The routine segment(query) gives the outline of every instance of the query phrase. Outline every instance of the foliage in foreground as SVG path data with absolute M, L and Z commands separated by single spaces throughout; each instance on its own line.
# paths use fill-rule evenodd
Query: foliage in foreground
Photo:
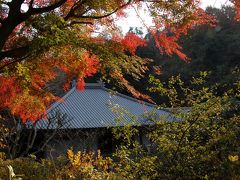
M 67 157 L 60 157 L 54 161 L 50 160 L 45 160 L 37 161 L 35 157 L 31 156 L 23 158 L 18 158 L 14 160 L 0 160 L 0 179 L 7 179 L 12 175 L 9 175 L 9 164 L 13 169 L 14 173 L 11 178 L 14 179 L 74 179 L 107 179 L 114 176 L 114 172 L 109 171 L 113 165 L 111 158 L 103 158 L 100 153 L 100 150 L 96 156 L 92 153 L 81 153 L 80 151 L 75 154 L 72 150 L 68 150 Z
M 158 93 L 166 98 L 171 106 L 169 110 L 173 113 L 174 122 L 166 121 L 171 117 L 162 117 L 159 119 L 152 119 L 156 124 L 153 126 L 147 127 L 145 133 L 151 142 L 148 147 L 141 147 L 135 142 L 121 147 L 116 154 L 119 158 L 123 168 L 121 172 L 125 172 L 127 178 L 130 174 L 137 179 L 145 177 L 157 179 L 193 179 L 197 178 L 204 179 L 236 179 L 240 177 L 240 164 L 239 160 L 240 154 L 240 145 L 239 141 L 240 135 L 240 108 L 238 100 L 240 93 L 240 83 L 239 78 L 234 85 L 234 89 L 228 91 L 220 96 L 215 93 L 216 87 L 207 87 L 203 85 L 206 83 L 208 72 L 201 72 L 199 77 L 192 78 L 190 87 L 183 82 L 179 76 L 170 78 L 168 83 L 164 83 L 157 79 L 151 76 L 150 79 L 152 86 L 150 90 Z M 126 128 L 117 130 L 118 137 L 123 138 L 118 134 L 127 135 Z M 240 71 L 236 70 L 234 73 L 238 77 Z M 138 135 L 136 134 L 128 134 L 132 137 Z
M 6 174 L 7 170 L 7 165 L 12 165 L 14 172 L 18 175 L 22 175 L 22 179 L 110 179 L 236 179 L 240 178 L 240 144 L 239 140 L 240 136 L 240 107 L 237 101 L 240 94 L 240 81 L 238 80 L 234 85 L 234 90 L 230 90 L 220 97 L 213 92 L 215 88 L 205 87 L 204 85 L 207 76 L 207 72 L 201 72 L 200 77 L 192 78 L 190 88 L 184 84 L 180 77 L 172 77 L 166 85 L 153 77 L 149 78 L 153 85 L 150 90 L 158 92 L 162 96 L 166 96 L 172 108 L 168 109 L 173 113 L 174 122 L 170 122 L 165 119 L 170 117 L 152 118 L 156 124 L 140 130 L 148 137 L 150 142 L 148 146 L 140 145 L 138 141 L 133 140 L 140 132 L 138 128 L 128 126 L 113 130 L 117 134 L 116 138 L 121 139 L 123 143 L 118 147 L 116 152 L 113 157 L 109 157 L 103 158 L 98 151 L 98 155 L 88 154 L 79 152 L 75 154 L 70 149 L 67 154 L 67 158 L 60 158 L 55 161 L 44 160 L 38 161 L 32 158 L 23 158 L 1 161 L 0 175 Z M 188 106 L 188 108 L 183 108 L 183 105 Z M 240 73 L 237 70 L 236 74 Z

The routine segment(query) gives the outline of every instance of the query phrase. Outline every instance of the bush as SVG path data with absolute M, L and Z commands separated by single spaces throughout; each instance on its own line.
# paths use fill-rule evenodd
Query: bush
M 11 160 L 1 160 L 0 163 L 0 179 L 9 179 L 9 171 L 8 166 L 10 165 L 13 169 L 15 175 L 19 178 L 32 180 L 33 179 L 47 179 L 54 171 L 54 167 L 53 163 L 49 160 L 43 160 L 37 161 L 35 157 L 33 156 L 29 156 L 31 157 L 23 157 Z
M 121 169 L 120 172 L 124 177 L 130 175 L 135 179 L 147 178 L 154 179 L 236 179 L 240 178 L 240 163 L 239 159 L 240 155 L 240 106 L 237 100 L 239 96 L 240 85 L 239 80 L 235 85 L 235 90 L 231 89 L 220 96 L 215 92 L 216 87 L 208 87 L 204 86 L 208 73 L 206 72 L 201 72 L 199 77 L 192 78 L 190 88 L 181 80 L 180 76 L 175 77 L 171 77 L 168 83 L 163 83 L 159 80 L 152 77 L 150 79 L 153 86 L 149 90 L 157 92 L 162 96 L 166 96 L 171 107 L 169 110 L 177 121 L 171 122 L 167 121 L 164 117 L 160 118 L 152 119 L 156 124 L 146 128 L 145 132 L 151 142 L 153 147 L 150 151 L 144 147 L 138 145 L 135 141 L 131 144 L 123 145 L 115 155 L 119 160 Z M 117 137 L 122 135 L 127 135 L 126 128 L 122 128 L 122 132 L 117 130 Z

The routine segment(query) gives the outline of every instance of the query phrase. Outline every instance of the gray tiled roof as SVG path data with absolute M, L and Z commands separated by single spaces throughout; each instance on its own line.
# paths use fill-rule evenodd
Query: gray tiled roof
M 63 97 L 63 101 L 59 102 L 56 102 L 47 110 L 48 120 L 41 120 L 37 122 L 37 128 L 42 129 L 46 129 L 47 127 L 51 129 L 58 127 L 66 129 L 67 128 L 71 129 L 86 128 L 98 128 L 103 127 L 122 126 L 126 124 L 132 123 L 135 125 L 147 125 L 152 123 L 152 121 L 149 121 L 149 116 L 169 116 L 168 112 L 164 110 L 158 110 L 156 106 L 152 104 L 145 102 L 141 102 L 136 99 L 129 97 L 119 93 L 115 93 L 99 84 L 93 83 L 95 84 L 86 84 L 84 91 L 79 91 L 73 88 Z

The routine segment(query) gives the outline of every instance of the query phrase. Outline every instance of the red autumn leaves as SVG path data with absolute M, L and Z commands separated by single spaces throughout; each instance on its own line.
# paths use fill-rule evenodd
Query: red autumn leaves
M 88 51 L 83 49 L 80 53 L 72 51 L 72 46 L 65 46 L 63 47 L 57 47 L 58 56 L 54 56 L 54 53 L 50 51 L 44 53 L 39 58 L 29 61 L 27 60 L 22 62 L 17 65 L 11 65 L 12 70 L 0 75 L 0 108 L 9 108 L 13 114 L 20 117 L 23 122 L 30 120 L 34 121 L 45 113 L 47 108 L 52 101 L 56 100 L 56 97 L 46 89 L 47 82 L 55 78 L 56 74 L 54 68 L 60 69 L 68 75 L 68 79 L 64 87 L 68 91 L 70 82 L 73 78 L 77 78 L 77 90 L 84 90 L 84 78 L 95 74 L 101 65 L 97 56 Z M 206 23 L 208 24 L 213 22 L 213 18 L 205 14 L 203 10 L 199 8 L 194 14 L 194 19 L 182 24 L 179 26 L 169 26 L 160 19 L 159 21 L 162 25 L 161 31 L 154 29 L 149 29 L 149 31 L 154 38 L 157 48 L 159 48 L 160 52 L 170 55 L 176 54 L 183 60 L 189 60 L 185 54 L 181 51 L 181 47 L 178 43 L 178 39 L 182 34 L 186 34 L 188 29 L 190 29 L 197 25 Z M 128 52 L 131 56 L 136 56 L 136 51 L 139 46 L 145 46 L 148 41 L 129 31 L 124 37 L 112 38 L 112 41 L 116 41 L 116 43 L 108 48 L 114 51 Z M 19 38 L 21 43 L 29 40 L 24 37 L 19 35 L 23 32 L 28 34 L 32 33 L 31 29 L 25 29 L 20 31 L 18 28 L 22 29 L 22 24 L 21 24 L 15 28 L 5 45 L 4 50 L 7 50 L 18 42 Z M 79 1 L 71 0 L 67 0 L 56 12 L 62 12 L 63 15 L 69 12 Z M 24 2 L 27 4 L 34 1 L 34 7 L 44 7 L 55 2 L 55 1 L 40 0 L 32 1 L 28 0 Z M 240 0 L 230 0 L 234 3 L 236 10 L 236 19 L 240 20 Z M 128 85 L 121 73 L 115 72 L 118 77 L 122 78 L 123 84 Z M 128 89 L 135 97 L 139 97 L 130 85 Z M 0 17 L 6 17 L 6 12 L 1 9 L 0 13 Z M 6 57 L 6 61 L 2 61 L 0 65 L 8 64 L 8 60 Z M 117 12 L 117 16 L 122 16 L 122 9 Z M 119 5 L 123 4 L 123 1 L 115 1 Z M 83 22 L 89 20 L 92 24 L 94 21 L 87 18 Z M 78 13 L 83 9 L 79 8 Z M 138 1 L 133 1 L 133 3 L 138 3 Z M 153 18 L 159 18 L 157 16 Z
M 141 38 L 135 34 L 131 32 L 128 32 L 125 36 L 121 41 L 121 43 L 125 49 L 131 53 L 133 55 L 135 55 L 137 48 L 138 47 L 146 45 L 147 40 Z
M 0 108 L 6 108 L 10 109 L 13 114 L 21 118 L 22 122 L 26 122 L 27 120 L 34 121 L 44 116 L 48 107 L 49 107 L 50 103 L 59 99 L 47 90 L 47 82 L 55 78 L 56 74 L 54 70 L 56 68 L 60 69 L 66 73 L 69 78 L 64 87 L 69 87 L 70 82 L 71 78 L 75 77 L 78 79 L 76 88 L 79 90 L 84 90 L 84 78 L 92 75 L 96 73 L 99 66 L 99 63 L 97 57 L 84 50 L 78 54 L 70 53 L 71 47 L 67 46 L 59 49 L 61 52 L 59 56 L 52 56 L 52 52 L 48 52 L 38 59 L 34 65 L 30 63 L 24 63 L 20 65 L 16 69 L 15 76 L 5 74 L 0 76 Z

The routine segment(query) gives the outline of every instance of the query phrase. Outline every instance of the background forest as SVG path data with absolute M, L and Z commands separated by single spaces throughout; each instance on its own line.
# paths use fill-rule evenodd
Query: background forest
M 186 62 L 181 60 L 178 56 L 174 55 L 170 57 L 166 55 L 162 55 L 158 48 L 156 47 L 154 39 L 149 33 L 144 37 L 149 40 L 146 46 L 138 48 L 136 53 L 141 57 L 145 58 L 149 58 L 153 60 L 151 64 L 149 74 L 154 74 L 163 81 L 167 81 L 172 76 L 180 75 L 185 82 L 189 82 L 192 77 L 198 75 L 200 71 L 208 71 L 208 86 L 217 86 L 217 92 L 222 94 L 229 88 L 233 88 L 233 83 L 240 78 L 233 73 L 240 67 L 239 61 L 240 55 L 239 46 L 240 48 L 240 24 L 235 21 L 235 12 L 233 8 L 229 6 L 224 6 L 220 9 L 210 7 L 206 8 L 206 12 L 216 17 L 217 22 L 217 26 L 211 27 L 204 25 L 200 26 L 195 29 L 190 31 L 188 35 L 182 36 L 179 40 L 184 52 L 191 60 Z M 139 90 L 145 83 L 145 90 L 148 86 L 148 75 L 142 82 L 133 82 Z M 153 97 L 156 102 L 161 103 L 164 99 L 158 99 L 157 95 L 151 94 L 147 91 L 143 91 Z M 142 35 L 141 28 L 131 28 L 129 31 Z

